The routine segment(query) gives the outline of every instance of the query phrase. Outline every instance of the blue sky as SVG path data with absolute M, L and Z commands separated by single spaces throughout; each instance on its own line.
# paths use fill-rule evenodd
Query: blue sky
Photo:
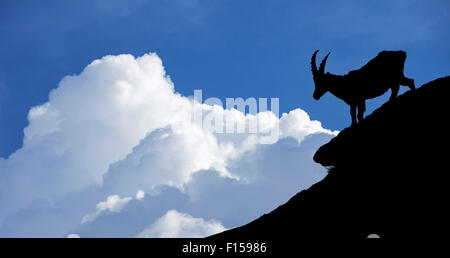
M 450 5 L 445 1 L 194 1 L 110 1 L 86 1 L 1 1 L 0 6 L 0 140 L 0 156 L 6 157 L 22 145 L 23 129 L 27 124 L 26 116 L 29 108 L 47 101 L 49 90 L 56 88 L 59 81 L 66 75 L 78 74 L 90 62 L 105 55 L 127 53 L 137 56 L 154 51 L 162 58 L 164 65 L 175 84 L 177 91 L 185 95 L 192 95 L 195 88 L 203 89 L 204 96 L 227 97 L 280 97 L 280 112 L 287 112 L 297 107 L 303 108 L 315 119 L 319 120 L 328 128 L 340 130 L 349 124 L 348 107 L 330 95 L 316 102 L 312 99 L 313 86 L 309 69 L 309 58 L 314 50 L 333 51 L 326 68 L 331 72 L 345 73 L 362 65 L 384 49 L 405 49 L 408 54 L 404 74 L 415 79 L 418 85 L 438 77 L 449 75 L 449 46 Z M 369 102 L 369 112 L 386 98 Z
M 309 63 L 312 53 L 320 48 L 319 58 L 331 50 L 326 70 L 340 75 L 360 67 L 383 50 L 403 49 L 407 52 L 405 75 L 415 80 L 416 86 L 449 74 L 450 6 L 446 1 L 233 1 L 229 0 L 215 1 L 174 0 L 158 1 L 129 0 L 55 1 L 6 1 L 0 1 L 0 236 L 65 236 L 69 234 L 84 236 L 168 236 L 203 236 L 244 224 L 284 202 L 294 194 L 323 178 L 327 171 L 311 160 L 316 149 L 350 124 L 349 106 L 328 93 L 318 102 L 311 97 L 314 89 Z M 251 97 L 279 98 L 280 113 L 288 113 L 279 119 L 260 113 L 259 118 L 271 128 L 280 127 L 280 139 L 272 144 L 260 144 L 258 135 L 223 135 L 212 133 L 185 120 L 186 110 L 197 108 L 187 97 L 193 95 L 195 89 L 203 89 L 203 98 Z M 250 121 L 251 117 L 238 113 L 228 112 L 205 105 L 199 108 L 210 114 L 223 113 L 233 121 Z M 368 114 L 388 99 L 388 94 L 368 102 Z M 176 225 L 189 225 L 181 229 Z

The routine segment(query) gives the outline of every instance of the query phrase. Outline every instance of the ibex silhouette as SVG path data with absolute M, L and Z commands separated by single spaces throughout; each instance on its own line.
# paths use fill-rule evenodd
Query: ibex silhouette
M 383 51 L 358 70 L 354 70 L 343 76 L 324 72 L 327 59 L 330 53 L 328 53 L 322 61 L 318 70 L 315 61 L 318 50 L 316 50 L 312 56 L 311 61 L 311 67 L 315 86 L 315 90 L 313 95 L 314 99 L 319 100 L 327 91 L 346 102 L 350 107 L 350 112 L 352 119 L 352 126 L 357 123 L 356 116 L 356 109 L 358 109 L 358 120 L 362 121 L 365 109 L 365 100 L 377 97 L 383 94 L 390 88 L 392 92 L 389 101 L 395 99 L 398 93 L 400 85 L 408 86 L 411 90 L 415 90 L 414 80 L 405 77 L 403 73 L 406 56 L 406 52 L 402 51 Z

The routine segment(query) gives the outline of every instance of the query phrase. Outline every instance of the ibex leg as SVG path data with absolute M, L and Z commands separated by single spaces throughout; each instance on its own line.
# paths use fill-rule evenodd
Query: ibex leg
M 401 77 L 400 83 L 401 85 L 408 86 L 411 90 L 415 90 L 414 80 L 406 77 L 404 75 L 402 79 Z
M 350 108 L 350 112 L 352 120 L 352 124 L 351 125 L 353 126 L 357 124 L 356 115 L 356 107 L 358 106 L 354 105 L 351 105 Z
M 360 123 L 363 119 L 365 110 L 366 110 L 366 106 L 365 101 L 362 101 L 358 106 L 358 120 Z
M 391 91 L 392 91 L 389 101 L 393 101 L 397 96 L 399 89 L 399 85 L 397 85 L 392 87 L 391 86 Z

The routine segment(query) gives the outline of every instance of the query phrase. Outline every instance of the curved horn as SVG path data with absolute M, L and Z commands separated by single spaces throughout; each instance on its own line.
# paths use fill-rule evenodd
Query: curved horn
M 312 56 L 311 61 L 311 70 L 313 74 L 313 76 L 316 76 L 318 73 L 317 74 L 318 70 L 316 64 L 316 56 L 319 50 L 316 50 Z
M 319 74 L 324 74 L 325 65 L 328 57 L 329 56 L 331 52 L 329 52 L 322 61 L 319 67 Z

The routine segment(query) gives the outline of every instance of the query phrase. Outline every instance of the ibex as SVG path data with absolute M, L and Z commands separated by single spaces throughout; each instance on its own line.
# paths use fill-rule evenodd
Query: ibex
M 312 55 L 311 62 L 311 66 L 315 88 L 313 95 L 314 99 L 319 100 L 327 91 L 350 105 L 350 112 L 352 120 L 352 126 L 357 123 L 356 116 L 356 109 L 358 109 L 358 120 L 362 121 L 366 109 L 365 100 L 377 97 L 383 94 L 390 88 L 392 92 L 389 101 L 395 99 L 398 93 L 400 85 L 408 86 L 411 90 L 415 90 L 414 80 L 405 77 L 403 73 L 406 54 L 404 51 L 383 51 L 358 70 L 354 70 L 343 76 L 324 72 L 327 59 L 330 53 L 328 53 L 322 61 L 318 70 L 315 61 L 318 50 Z

